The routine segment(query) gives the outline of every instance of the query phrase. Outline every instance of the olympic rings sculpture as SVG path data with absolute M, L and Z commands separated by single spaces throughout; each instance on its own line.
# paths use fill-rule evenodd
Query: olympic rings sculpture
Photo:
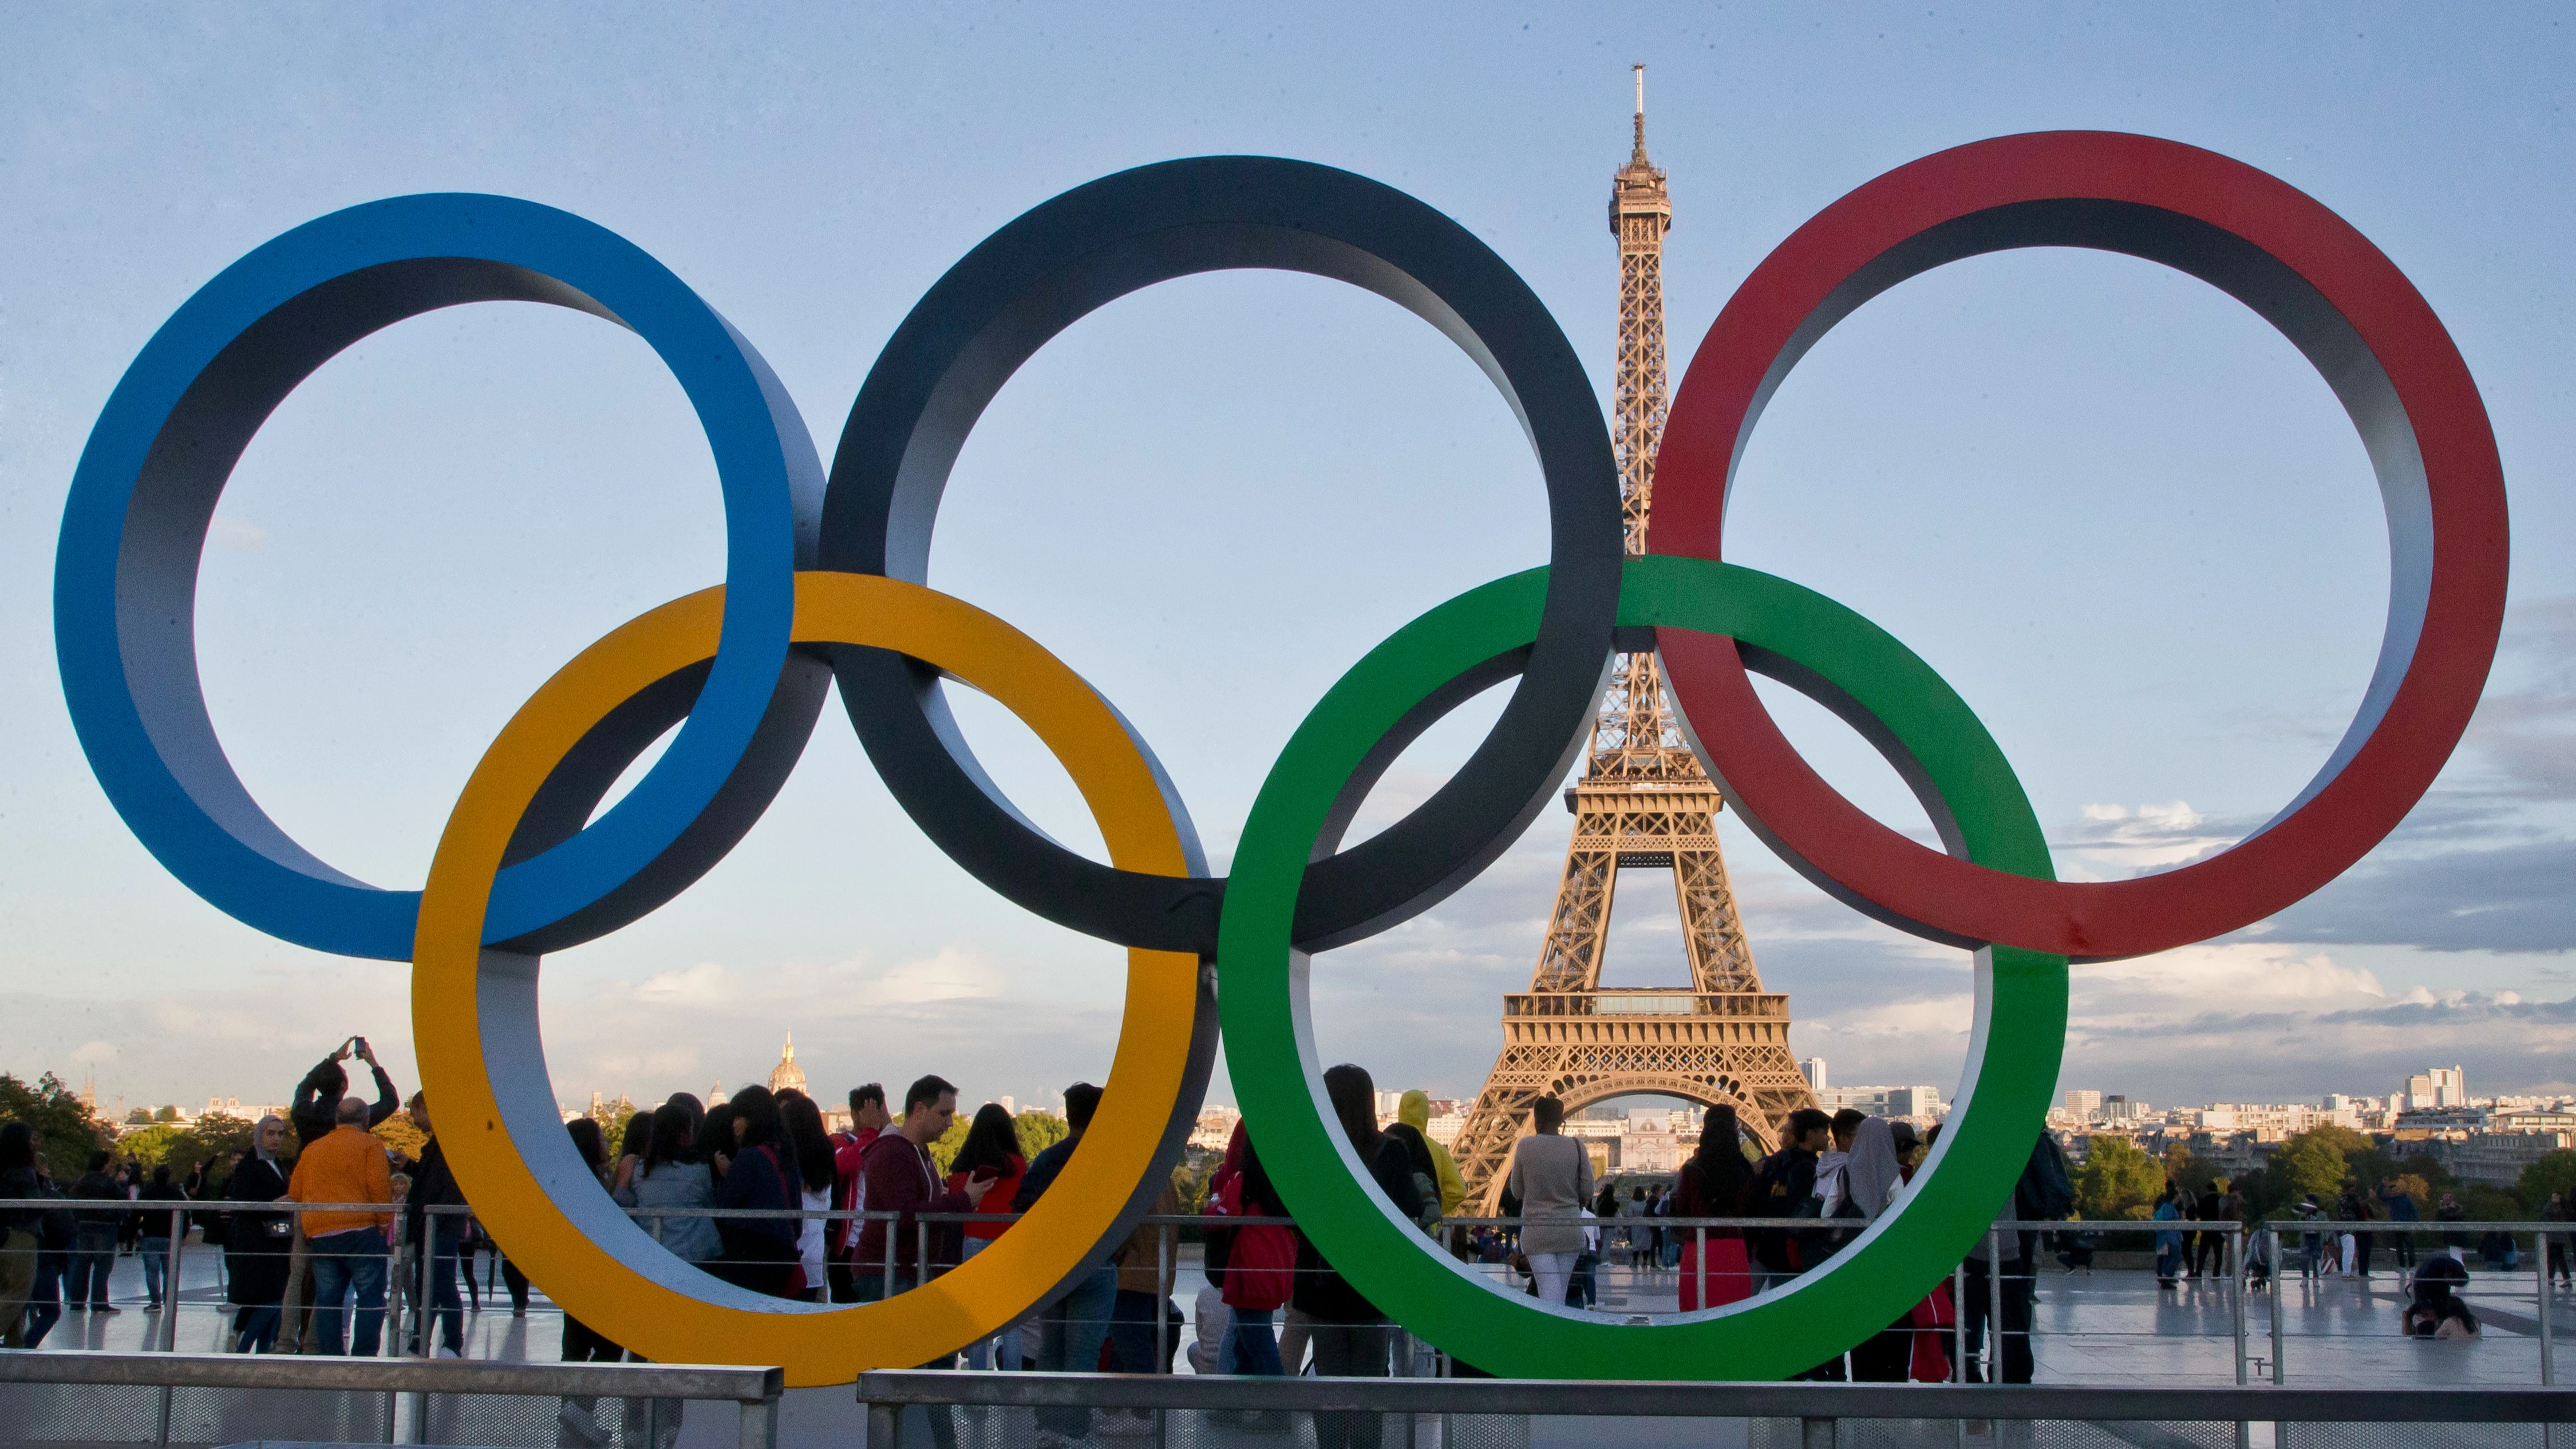
M 282 940 L 413 965 L 414 1035 L 458 1178 L 504 1247 L 561 1303 L 655 1359 L 777 1362 L 797 1385 L 925 1361 L 1000 1329 L 1082 1272 L 1149 1205 L 1191 1126 L 1221 1030 L 1247 1119 L 1300 1226 L 1359 1290 L 1418 1334 L 1494 1373 L 1773 1378 L 1826 1359 L 1890 1322 L 1963 1254 L 2008 1195 L 2053 1091 L 2066 1021 L 2068 960 L 2148 953 L 2250 924 L 2325 884 L 2381 839 L 2431 784 L 2476 706 L 2501 625 L 2508 551 L 2503 475 L 2477 388 L 2438 318 L 2392 263 L 2323 205 L 2259 170 L 2170 140 L 2073 131 L 2005 137 L 1934 154 L 1865 184 L 1800 228 L 1751 274 L 1708 333 L 1675 398 L 1661 451 L 1649 557 L 1622 559 L 1616 474 L 1599 404 L 1565 336 L 1519 277 L 1475 237 L 1412 197 L 1348 173 L 1283 159 L 1215 157 L 1151 165 L 1081 186 L 1013 220 L 952 267 L 897 329 L 860 389 L 827 474 L 788 394 L 746 340 L 663 266 L 595 224 L 528 202 L 472 194 L 398 197 L 321 217 L 255 250 L 199 290 L 149 341 L 105 405 L 75 474 L 57 551 L 56 639 L 66 698 L 90 764 L 122 817 L 166 868 L 216 907 Z M 2318 777 L 2264 831 L 2207 861 L 2127 882 L 2062 884 L 2012 769 L 1966 703 L 1891 635 L 1806 589 L 1720 560 L 1732 472 L 1766 400 L 1816 338 L 1874 294 L 1947 260 L 2022 246 L 2084 246 L 2162 261 L 2244 300 L 2315 362 L 2361 430 L 2387 506 L 2394 570 L 2382 658 L 2357 719 Z M 1692 745 L 1752 826 L 1811 880 L 1879 920 L 1977 952 L 1974 1045 L 1952 1124 L 1898 1210 L 1784 1292 L 1639 1326 L 1497 1296 L 1393 1213 L 1331 1122 L 1308 1024 L 1307 958 L 1428 910 L 1509 846 L 1571 768 L 1614 649 L 1657 649 Z M 622 927 L 684 890 L 740 840 L 784 782 L 836 677 L 852 724 L 900 803 L 951 858 L 1022 908 L 1130 949 L 1126 1007 L 1104 1103 L 1083 1150 L 1021 1229 L 944 1277 L 878 1304 L 828 1308 L 729 1287 L 666 1254 L 602 1194 L 559 1129 L 536 1020 L 538 957 Z M 1346 673 L 1292 736 L 1256 797 L 1229 880 L 1212 879 L 1177 791 L 1119 713 L 1034 640 L 921 582 L 943 483 L 973 422 L 1023 360 L 1089 310 L 1158 280 L 1244 266 L 1304 271 L 1362 285 L 1432 322 L 1481 365 L 1520 418 L 1549 491 L 1550 563 L 1471 591 L 1410 623 Z M 725 581 L 622 625 L 547 681 L 484 753 L 449 819 L 422 892 L 377 889 L 320 862 L 268 819 L 222 756 L 195 673 L 195 568 L 221 487 L 267 414 L 322 362 L 374 330 L 439 307 L 494 299 L 567 305 L 633 329 L 671 366 L 713 446 L 728 532 Z M 978 767 L 947 713 L 943 679 L 986 692 L 1026 721 L 1073 776 L 1108 845 L 1106 865 L 1067 852 L 1032 828 Z M 1947 853 L 1918 846 L 1845 802 L 1795 754 L 1750 689 L 1748 669 L 1783 680 L 1852 722 L 1915 786 Z M 1356 805 L 1405 745 L 1460 700 L 1516 675 L 1500 720 L 1448 786 L 1369 842 L 1338 848 Z M 625 799 L 591 818 L 623 770 L 675 723 L 679 734 Z

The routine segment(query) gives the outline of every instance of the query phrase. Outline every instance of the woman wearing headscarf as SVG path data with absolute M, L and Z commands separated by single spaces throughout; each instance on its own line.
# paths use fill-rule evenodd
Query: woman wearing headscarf
M 1828 1216 L 1856 1217 L 1873 1223 L 1888 1209 L 1906 1181 L 1891 1122 L 1883 1118 L 1869 1118 L 1858 1125 L 1841 1176 L 1842 1204 Z M 1914 1313 L 1912 1308 L 1894 1324 L 1851 1350 L 1852 1379 L 1863 1382 L 1905 1382 L 1911 1368 L 1915 1334 Z
M 1695 1155 L 1683 1165 L 1675 1188 L 1674 1218 L 1743 1216 L 1753 1172 L 1743 1153 L 1736 1109 L 1722 1105 L 1709 1113 Z M 1680 1306 L 1685 1313 L 1738 1301 L 1751 1294 L 1751 1281 L 1742 1228 L 1675 1227 L 1672 1231 L 1681 1239 Z
M 234 1211 L 230 1217 L 225 1249 L 231 1300 L 238 1308 L 235 1324 L 237 1352 L 267 1352 L 274 1349 L 280 1328 L 281 1304 L 288 1278 L 293 1229 L 291 1218 L 285 1214 Z M 270 1203 L 286 1196 L 289 1166 L 281 1159 L 290 1127 L 285 1118 L 273 1114 L 262 1118 L 254 1128 L 251 1151 L 233 1172 L 225 1192 L 229 1202 Z

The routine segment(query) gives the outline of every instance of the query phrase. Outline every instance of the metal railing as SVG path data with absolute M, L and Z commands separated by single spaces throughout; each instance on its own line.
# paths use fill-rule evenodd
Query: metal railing
M 2318 1239 L 2315 1252 L 2322 1253 L 2328 1240 L 2352 1236 L 2374 1247 L 2382 1236 L 2407 1238 L 2504 1235 L 2517 1241 L 2528 1235 L 2533 1286 L 2534 1326 L 2538 1349 L 2540 1383 L 2545 1387 L 2556 1386 L 2553 1270 L 2568 1271 L 2567 1252 L 2576 1233 L 2576 1223 L 2524 1222 L 2498 1220 L 2429 1221 L 2351 1220 L 2320 1217 L 2266 1220 L 2261 1226 L 2270 1238 L 2276 1283 L 2285 1280 L 2289 1259 L 2282 1247 L 2284 1236 L 2302 1241 L 2303 1275 L 2314 1276 L 2318 1265 L 2304 1241 Z M 2272 1369 L 2275 1384 L 2282 1382 L 2282 1351 L 2285 1343 L 2284 1320 L 2276 1287 L 2271 1318 Z M 2469 1244 L 2443 1244 L 2436 1251 L 2457 1253 L 2464 1268 Z M 2554 1246 L 2560 1255 L 2556 1263 L 2551 1260 Z
M 2243 1434 L 2251 1424 L 2576 1424 L 2576 1390 L 2550 1389 L 1995 1386 L 1383 1378 L 1324 1378 L 1092 1375 L 983 1375 L 884 1370 L 859 1375 L 855 1395 L 868 1414 L 868 1449 L 899 1449 L 899 1412 L 911 1406 L 1141 1410 L 1154 1417 L 1159 1439 L 1164 1415 L 1175 1412 L 1367 1413 L 1413 1415 L 1415 1432 L 1398 1436 L 1407 1443 L 1422 1444 L 1421 1420 L 1432 1417 L 1510 1415 L 1775 1419 L 1799 1422 L 1805 1446 L 1832 1446 L 1838 1420 L 1873 1420 L 2235 1424 Z
M 57 1386 L 86 1388 L 139 1387 L 158 1389 L 159 1410 L 152 1443 L 171 1443 L 173 1392 L 184 1388 L 269 1394 L 311 1392 L 383 1396 L 380 1443 L 424 1443 L 431 1399 L 464 1395 L 643 1401 L 728 1401 L 738 1405 L 738 1449 L 774 1449 L 783 1377 L 781 1368 L 712 1365 L 567 1364 L 101 1352 L 72 1354 L 0 1353 L 0 1389 Z M 411 1397 L 409 1414 L 396 1413 L 395 1396 Z M 0 1426 L 0 1443 L 16 1435 Z M 657 1424 L 648 1443 L 661 1443 Z
M 2120 1220 L 1998 1222 L 1987 1233 L 1989 1259 L 2020 1257 L 2007 1233 L 2145 1243 L 2161 1234 L 2220 1239 L 2223 1270 L 2206 1281 L 2221 1294 L 2234 1381 L 2287 1383 L 2286 1340 L 2294 1335 L 2276 1289 L 2264 1321 L 2250 1321 L 2249 1303 L 2262 1301 L 2262 1286 L 2296 1280 L 2300 1239 L 2363 1231 L 2384 1240 L 2394 1235 L 2468 1237 L 2507 1232 L 2530 1245 L 2532 1320 L 2522 1321 L 2519 1308 L 2503 1315 L 2505 1327 L 2538 1340 L 2540 1385 L 2554 1387 L 2558 1300 L 2551 1279 L 2548 1237 L 2576 1233 L 2576 1225 L 2526 1222 L 2412 1222 L 2281 1219 L 2249 1227 L 2233 1220 Z M 1013 1224 L 1016 1213 L 909 1213 L 792 1208 L 738 1209 L 654 1207 L 625 1210 L 660 1238 L 667 1219 L 793 1219 L 886 1224 L 880 1252 L 866 1265 L 841 1255 L 836 1266 L 882 1276 L 882 1292 L 899 1292 L 916 1285 L 920 1275 L 905 1266 L 938 1258 L 931 1235 L 969 1223 Z M 173 1307 L 150 1324 L 146 1346 L 173 1353 L 178 1347 L 177 1295 L 188 1219 L 221 1214 L 254 1221 L 328 1211 L 400 1216 L 411 1210 L 449 1220 L 472 1210 L 458 1206 L 202 1202 L 141 1204 L 67 1199 L 12 1199 L 0 1208 L 69 1209 L 83 1215 L 167 1217 L 173 1230 L 153 1232 Z M 1697 1302 L 1708 1303 L 1708 1285 L 1718 1276 L 1706 1248 L 1715 1235 L 1848 1233 L 1861 1226 L 1854 1220 L 1762 1217 L 1613 1217 L 1547 1221 L 1550 1226 L 1580 1225 L 1601 1235 L 1604 1259 L 1618 1236 L 1656 1234 L 1667 1244 L 1698 1243 L 1686 1269 L 1630 1267 L 1630 1287 L 1669 1292 L 1693 1270 L 1699 1275 Z M 2021 1274 L 1982 1273 L 1982 1314 L 1969 1312 L 1970 1273 L 1949 1274 L 1950 1322 L 1938 1331 L 1945 1337 L 1953 1383 L 1969 1378 L 1972 1364 L 1999 1365 L 2007 1337 L 2017 1350 L 2037 1340 L 2038 1324 L 2007 1323 L 2007 1285 L 2020 1292 L 2030 1280 Z M 1153 1232 L 1155 1296 L 1168 1304 L 1185 1271 L 1183 1240 L 1209 1230 L 1293 1223 L 1290 1219 L 1175 1215 L 1143 1217 L 1140 1225 Z M 423 1292 L 397 1294 L 394 1353 L 432 1353 L 432 1306 Z M 1465 1229 L 1526 1227 L 1530 1219 L 1462 1216 L 1440 1220 L 1430 1250 L 1456 1246 Z M 1153 1333 L 1157 1364 L 1172 1365 L 1181 1328 L 1165 1317 Z M 2505 1301 L 2496 1296 L 2497 1274 L 2479 1270 L 2480 1309 Z M 1520 1275 L 1495 1267 L 1497 1291 L 1512 1292 Z M 2174 1337 L 2169 1314 L 2147 1330 L 2155 1339 Z M 2044 1280 L 2059 1285 L 2051 1301 L 2077 1290 L 2052 1270 Z M 1780 1280 L 1754 1264 L 1754 1292 Z M 1978 1316 L 1986 1321 L 1972 1346 L 1970 1324 Z M 2218 1319 L 2204 1307 L 2200 1325 L 2215 1328 Z M 289 1237 L 276 1238 L 274 1251 L 284 1255 Z M 2035 1278 L 2042 1254 L 2034 1253 L 2028 1265 Z M 932 1262 L 930 1277 L 954 1266 Z

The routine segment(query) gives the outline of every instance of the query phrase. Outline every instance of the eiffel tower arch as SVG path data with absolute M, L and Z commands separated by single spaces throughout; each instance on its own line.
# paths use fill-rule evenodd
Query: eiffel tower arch
M 1787 995 L 1765 992 L 1746 940 L 1715 830 L 1723 799 L 1682 738 L 1652 655 L 1621 655 L 1595 722 L 1584 776 L 1565 796 L 1576 827 L 1529 991 L 1504 998 L 1504 1046 L 1452 1148 L 1472 1199 L 1492 1203 L 1533 1099 L 1554 1094 L 1571 1110 L 1617 1096 L 1655 1094 L 1735 1109 L 1746 1132 L 1768 1148 L 1787 1113 L 1815 1102 L 1790 1048 Z M 1642 555 L 1652 495 L 1654 456 L 1668 408 L 1660 261 L 1671 212 L 1665 173 L 1649 164 L 1644 139 L 1642 70 L 1639 66 L 1633 156 L 1615 176 L 1609 222 L 1620 243 L 1622 293 L 1614 427 L 1628 553 Z M 1679 907 L 1691 981 L 1672 988 L 1603 989 L 1598 983 L 1621 869 L 1669 869 Z

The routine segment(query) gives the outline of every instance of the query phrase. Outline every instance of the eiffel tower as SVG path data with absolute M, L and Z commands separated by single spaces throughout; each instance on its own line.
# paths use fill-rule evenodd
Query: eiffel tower
M 1565 799 L 1576 819 L 1567 861 L 1528 993 L 1504 997 L 1504 1045 L 1453 1147 L 1472 1200 L 1494 1201 L 1532 1100 L 1552 1093 L 1572 1111 L 1611 1096 L 1658 1094 L 1735 1108 L 1746 1131 L 1770 1147 L 1786 1114 L 1815 1100 L 1788 1047 L 1788 997 L 1765 992 L 1744 933 L 1714 829 L 1722 797 L 1683 740 L 1651 654 L 1620 655 L 1594 725 L 1586 772 Z M 1643 66 L 1638 66 L 1633 156 L 1615 175 L 1608 219 L 1618 241 L 1623 275 L 1614 427 L 1628 554 L 1643 554 L 1657 447 L 1668 407 L 1660 253 L 1672 217 L 1665 172 L 1650 165 L 1644 137 Z M 1687 988 L 1604 989 L 1598 984 L 1619 869 L 1670 869 L 1677 893 L 1691 978 Z

